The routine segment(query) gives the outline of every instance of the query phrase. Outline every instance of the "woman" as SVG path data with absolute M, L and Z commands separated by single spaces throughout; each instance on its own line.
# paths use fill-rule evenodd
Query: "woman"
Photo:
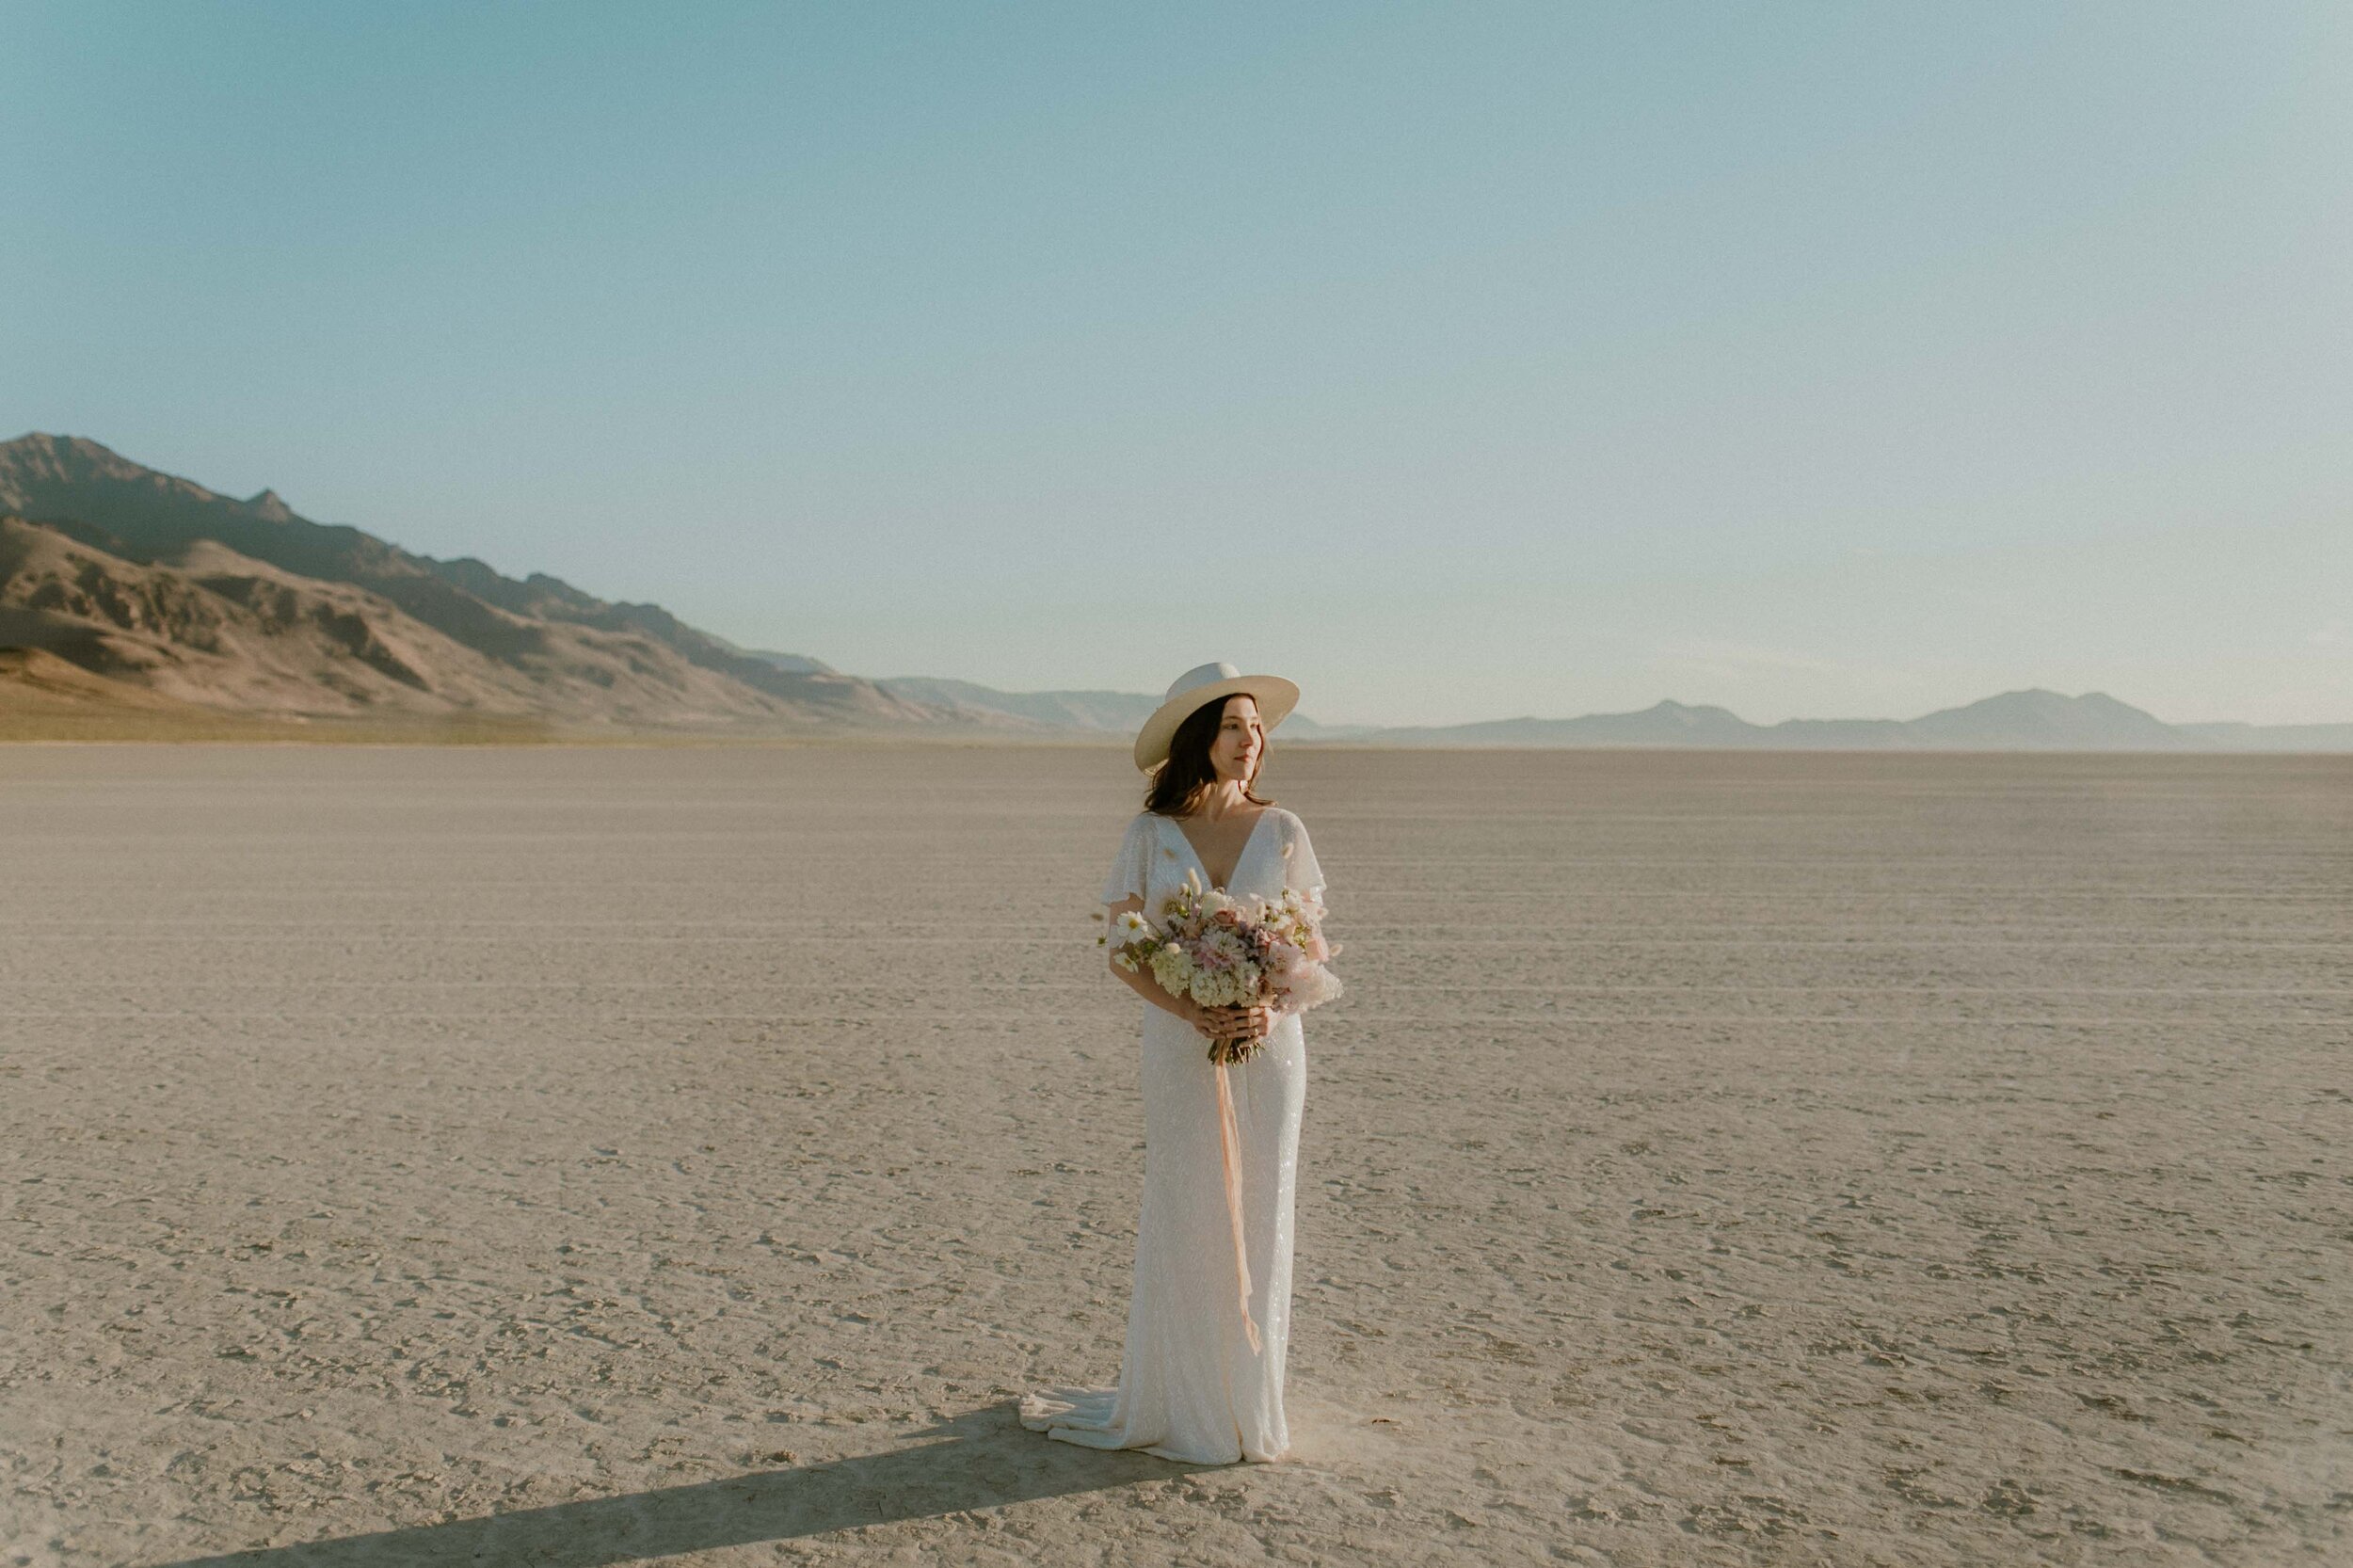
M 1112 964 L 1112 972 L 1144 998 L 1141 1072 L 1147 1151 L 1126 1348 L 1118 1387 L 1029 1396 L 1021 1404 L 1024 1424 L 1056 1438 L 1096 1448 L 1135 1448 L 1170 1460 L 1211 1464 L 1281 1459 L 1289 1446 L 1282 1396 L 1289 1321 L 1296 1155 L 1306 1071 L 1301 1019 L 1261 1006 L 1209 1009 L 1161 989 L 1147 968 L 1132 974 Z M 1270 731 L 1294 708 L 1299 689 L 1277 676 L 1245 676 L 1223 662 L 1187 672 L 1137 736 L 1136 766 L 1152 776 L 1144 810 L 1130 823 L 1102 895 L 1110 920 L 1125 910 L 1152 907 L 1191 874 L 1238 895 L 1321 890 L 1321 874 L 1301 820 L 1253 791 Z M 1220 1067 L 1208 1060 L 1210 1041 L 1262 1037 L 1265 1046 L 1246 1063 Z M 1216 1074 L 1226 1073 L 1239 1159 L 1230 1165 Z

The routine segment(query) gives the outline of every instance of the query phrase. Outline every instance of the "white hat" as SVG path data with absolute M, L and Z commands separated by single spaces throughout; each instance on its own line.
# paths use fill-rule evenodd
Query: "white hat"
M 1300 690 L 1291 680 L 1273 675 L 1241 675 L 1234 664 L 1218 661 L 1188 671 L 1172 684 L 1161 706 L 1144 722 L 1135 742 L 1134 756 L 1138 769 L 1146 773 L 1165 760 L 1172 738 L 1185 718 L 1203 706 L 1233 695 L 1247 694 L 1255 697 L 1263 728 L 1270 732 L 1296 707 Z

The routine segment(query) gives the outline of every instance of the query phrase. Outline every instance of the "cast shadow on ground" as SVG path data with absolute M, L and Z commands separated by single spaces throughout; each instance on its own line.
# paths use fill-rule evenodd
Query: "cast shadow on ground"
M 454 1522 L 179 1560 L 165 1568 L 468 1568 L 523 1562 L 537 1568 L 598 1568 L 691 1552 L 791 1539 L 843 1529 L 1178 1478 L 1216 1466 L 1172 1463 L 1131 1451 L 1093 1449 L 1048 1439 L 1020 1426 L 1011 1403 L 970 1411 L 915 1434 L 930 1441 L 887 1452 L 622 1496 L 584 1500 Z

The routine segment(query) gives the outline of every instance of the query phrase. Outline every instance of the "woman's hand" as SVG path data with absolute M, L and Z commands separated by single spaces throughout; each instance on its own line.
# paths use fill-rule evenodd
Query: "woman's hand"
M 1202 1007 L 1194 1027 L 1209 1039 L 1261 1039 L 1272 1032 L 1278 1016 L 1273 1007 L 1264 1003 L 1244 1006 Z

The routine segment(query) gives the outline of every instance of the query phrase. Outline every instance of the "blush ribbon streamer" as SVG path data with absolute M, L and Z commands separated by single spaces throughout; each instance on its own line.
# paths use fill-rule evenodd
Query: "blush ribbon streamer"
M 1214 1064 L 1221 1126 L 1221 1148 L 1225 1190 L 1235 1252 L 1240 1306 L 1247 1340 L 1254 1354 L 1261 1351 L 1260 1333 L 1250 1313 L 1252 1284 L 1246 1255 L 1244 1222 L 1241 1190 L 1241 1153 L 1236 1117 L 1225 1064 Z

